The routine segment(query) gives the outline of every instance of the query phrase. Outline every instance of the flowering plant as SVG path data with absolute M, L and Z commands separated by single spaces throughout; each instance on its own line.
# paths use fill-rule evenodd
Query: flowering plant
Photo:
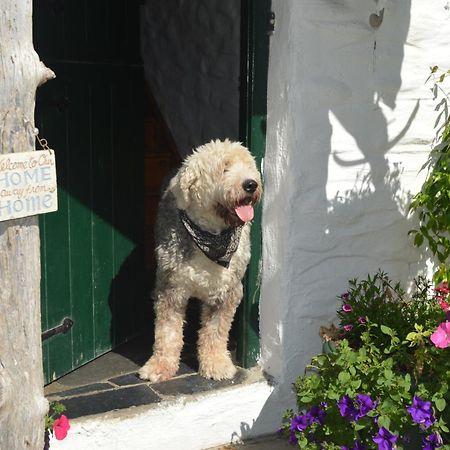
M 348 291 L 340 296 L 341 303 L 338 313 L 340 324 L 332 335 L 324 335 L 332 344 L 328 351 L 313 358 L 304 375 L 295 382 L 299 412 L 287 411 L 281 431 L 291 442 L 303 449 L 357 450 L 385 450 L 415 448 L 426 450 L 450 449 L 447 422 L 450 418 L 448 383 L 450 379 L 450 322 L 448 318 L 448 288 L 443 284 L 435 290 L 422 279 L 417 280 L 414 293 L 409 299 L 399 285 L 394 285 L 385 273 L 379 272 L 363 281 L 352 280 Z
M 63 440 L 67 435 L 68 430 L 70 429 L 70 424 L 68 419 L 63 413 L 66 408 L 62 403 L 56 402 L 52 402 L 49 407 L 49 411 L 45 418 L 44 450 L 48 450 L 50 447 L 50 435 L 54 435 L 57 440 Z

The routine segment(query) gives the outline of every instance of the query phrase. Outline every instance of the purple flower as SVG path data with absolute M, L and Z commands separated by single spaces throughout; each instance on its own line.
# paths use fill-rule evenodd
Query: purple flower
M 443 443 L 441 436 L 437 433 L 431 433 L 430 435 L 423 438 L 423 450 L 434 450 L 440 447 L 444 444 Z
M 364 324 L 363 325 L 367 323 L 367 321 L 365 317 L 364 316 L 360 316 L 358 317 L 358 321 L 360 324 Z
M 349 297 L 349 292 L 345 292 L 341 294 L 340 298 L 344 300 L 347 300 Z
M 349 304 L 347 303 L 342 305 L 342 311 L 346 313 L 352 312 L 353 310 L 352 306 Z
M 398 436 L 394 435 L 395 434 L 390 433 L 390 431 L 383 427 L 382 426 L 379 430 L 378 434 L 373 438 L 373 441 L 378 444 L 378 450 L 391 450 L 394 448 L 393 445 L 397 440 Z
M 356 403 L 359 408 L 358 418 L 364 417 L 365 416 L 371 411 L 376 408 L 376 407 L 378 403 L 377 401 L 373 401 L 369 395 L 363 394 L 357 394 L 356 399 Z
M 289 438 L 289 443 L 292 445 L 296 445 L 298 444 L 298 440 L 295 434 L 295 432 L 291 431 Z
M 429 428 L 435 421 L 430 401 L 424 401 L 419 397 L 414 395 L 412 405 L 406 408 L 410 414 L 414 422 L 420 424 L 424 426 L 424 428 Z
M 324 420 L 326 413 L 323 409 L 318 406 L 313 406 L 307 413 L 306 415 L 309 419 L 310 423 L 318 423 L 322 426 L 324 424 Z
M 291 421 L 290 431 L 294 432 L 298 431 L 303 432 L 310 424 L 311 426 L 311 418 L 307 415 L 301 415 L 297 416 L 294 416 Z
M 349 332 L 353 329 L 353 325 L 349 324 L 347 324 L 343 326 L 344 331 Z
M 354 403 L 350 398 L 348 395 L 344 395 L 338 402 L 338 406 L 341 416 L 346 418 L 350 420 L 351 421 L 357 420 L 358 416 L 358 412 L 355 407 Z

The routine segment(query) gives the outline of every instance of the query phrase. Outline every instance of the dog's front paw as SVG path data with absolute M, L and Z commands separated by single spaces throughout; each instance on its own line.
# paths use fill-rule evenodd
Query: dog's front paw
M 152 382 L 158 382 L 167 380 L 175 375 L 178 370 L 179 364 L 177 363 L 171 362 L 164 358 L 160 358 L 152 356 L 143 367 L 142 366 L 138 373 L 140 378 L 144 380 L 148 380 Z
M 237 370 L 228 354 L 219 354 L 214 356 L 210 355 L 202 361 L 200 362 L 199 373 L 202 377 L 209 378 L 216 380 L 231 379 L 235 376 Z

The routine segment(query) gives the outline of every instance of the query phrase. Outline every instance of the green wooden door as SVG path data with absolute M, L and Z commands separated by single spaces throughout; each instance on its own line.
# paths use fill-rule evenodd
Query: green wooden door
M 240 139 L 250 150 L 255 157 L 257 164 L 261 167 L 265 151 L 267 108 L 267 86 L 269 47 L 269 38 L 273 23 L 271 8 L 271 0 L 241 0 L 241 81 L 240 104 Z M 237 355 L 240 364 L 245 367 L 251 367 L 256 365 L 259 354 L 259 306 L 261 271 L 262 243 L 261 218 L 261 204 L 255 209 L 255 216 L 252 227 L 251 238 L 252 253 L 250 263 L 245 277 L 244 290 L 244 299 L 239 308 L 237 325 L 238 345 Z
M 75 323 L 68 333 L 55 335 L 42 343 L 46 382 L 51 381 L 100 355 L 139 332 L 149 320 L 144 312 L 143 213 L 143 121 L 142 102 L 144 89 L 143 72 L 139 56 L 139 3 L 133 0 L 94 0 L 87 2 L 76 2 L 69 0 L 34 0 L 34 42 L 41 59 L 56 72 L 57 78 L 39 89 L 36 105 L 36 121 L 41 137 L 45 137 L 56 153 L 58 184 L 59 212 L 41 216 L 42 300 L 42 329 L 47 330 L 58 325 L 67 317 Z

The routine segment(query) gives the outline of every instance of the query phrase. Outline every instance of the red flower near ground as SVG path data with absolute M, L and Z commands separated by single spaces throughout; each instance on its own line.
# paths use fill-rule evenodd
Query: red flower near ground
M 61 415 L 60 418 L 56 419 L 53 424 L 53 431 L 54 435 L 57 440 L 63 440 L 67 435 L 67 433 L 70 428 L 69 420 L 68 419 L 65 415 Z

